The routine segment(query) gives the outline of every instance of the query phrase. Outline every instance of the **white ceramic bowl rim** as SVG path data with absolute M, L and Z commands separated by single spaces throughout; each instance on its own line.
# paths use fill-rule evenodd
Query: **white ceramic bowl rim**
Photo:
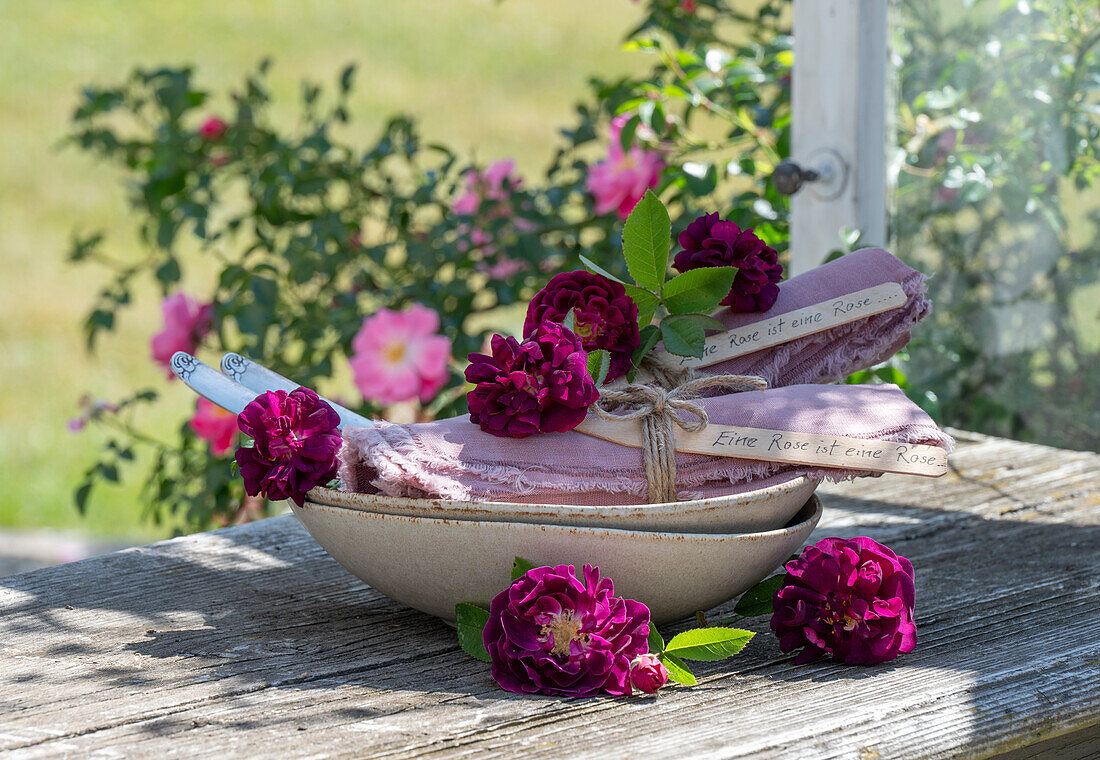
M 792 474 L 790 478 L 763 488 L 701 499 L 643 504 L 599 505 L 578 505 L 528 502 L 472 501 L 458 499 L 399 497 L 380 494 L 369 494 L 318 487 L 308 492 L 307 499 L 315 504 L 371 511 L 383 510 L 398 501 L 404 504 L 429 510 L 440 507 L 457 508 L 490 512 L 513 511 L 520 512 L 549 508 L 556 510 L 575 510 L 589 514 L 614 514 L 623 512 L 636 513 L 650 511 L 674 510 L 678 511 L 703 510 L 717 506 L 725 506 L 738 501 L 749 501 L 768 496 L 774 496 L 798 489 L 812 481 L 819 482 L 820 478 Z
M 693 533 L 631 530 L 615 528 L 572 526 L 553 524 L 542 524 L 498 522 L 492 524 L 502 529 L 512 525 L 524 528 L 539 527 L 556 531 L 564 531 L 576 533 L 603 533 L 634 536 L 639 539 L 652 540 L 658 539 L 663 540 L 690 537 L 692 541 L 723 542 L 735 537 L 742 539 L 767 538 L 791 534 L 807 523 L 818 519 L 822 512 L 822 503 L 815 493 L 783 527 L 767 531 L 744 533 Z M 413 523 L 466 524 L 479 522 L 445 518 L 436 518 L 375 513 L 378 517 L 396 521 L 407 521 Z M 351 511 L 364 511 L 351 507 L 313 502 L 307 500 L 301 509 L 307 510 L 311 507 Z

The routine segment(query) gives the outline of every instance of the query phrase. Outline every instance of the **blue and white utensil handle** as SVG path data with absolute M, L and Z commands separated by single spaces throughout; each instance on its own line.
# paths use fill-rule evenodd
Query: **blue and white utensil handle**
M 199 395 L 217 405 L 235 414 L 239 414 L 254 399 L 257 394 L 183 351 L 174 353 L 170 363 L 171 369 L 185 384 Z
M 289 392 L 299 387 L 298 384 L 247 358 L 235 353 L 226 353 L 221 360 L 221 370 L 230 378 L 257 394 L 272 390 L 283 390 Z M 373 423 L 368 419 L 328 399 L 324 399 L 338 414 L 342 427 L 370 427 Z

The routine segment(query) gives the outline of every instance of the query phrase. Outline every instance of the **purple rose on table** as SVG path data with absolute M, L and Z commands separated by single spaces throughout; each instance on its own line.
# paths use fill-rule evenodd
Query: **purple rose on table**
M 632 367 L 631 356 L 640 343 L 637 304 L 627 295 L 623 285 L 597 274 L 582 270 L 557 274 L 534 297 L 529 305 L 524 326 L 524 335 L 529 336 L 543 321 L 562 322 L 571 309 L 574 313 L 574 332 L 581 340 L 585 351 L 604 349 L 610 352 L 610 368 L 605 381 L 609 382 L 626 374 Z
M 539 432 L 557 432 L 571 430 L 584 419 L 588 408 L 598 397 L 598 392 L 587 370 L 587 355 L 579 338 L 561 325 L 553 322 L 542 322 L 522 343 L 511 337 L 493 336 L 491 343 L 492 355 L 473 353 L 469 355 L 470 363 L 465 372 L 466 380 L 476 386 L 467 395 L 471 420 L 487 432 L 496 436 L 522 438 Z
M 742 230 L 736 223 L 720 219 L 717 212 L 698 217 L 677 237 L 683 251 L 674 256 L 673 267 L 681 273 L 698 268 L 728 266 L 736 267 L 738 271 L 729 294 L 720 302 L 736 312 L 768 311 L 776 301 L 783 270 L 776 251 L 767 245 L 750 229 Z
M 482 639 L 491 659 L 492 678 L 504 689 L 515 693 L 566 696 L 589 696 L 599 693 L 628 696 L 631 692 L 631 662 L 648 652 L 650 613 L 645 604 L 616 597 L 611 579 L 600 577 L 598 569 L 586 564 L 582 584 L 571 565 L 533 568 L 492 600 Z
M 272 500 L 290 499 L 301 506 L 308 491 L 333 479 L 337 470 L 337 456 L 341 443 L 338 414 L 312 390 L 300 387 L 289 393 L 282 390 L 264 392 L 247 405 L 238 417 L 238 428 L 254 439 L 253 447 L 238 447 L 236 458 L 247 494 L 254 496 L 261 494 Z
M 771 628 L 780 639 L 780 647 L 785 653 L 801 648 L 795 663 L 809 662 L 826 655 L 847 664 L 873 664 L 888 661 L 913 650 L 917 637 L 914 615 L 915 592 L 913 564 L 887 547 L 865 536 L 851 539 L 827 538 L 803 550 L 800 556 L 786 564 L 787 575 L 784 584 L 774 596 Z

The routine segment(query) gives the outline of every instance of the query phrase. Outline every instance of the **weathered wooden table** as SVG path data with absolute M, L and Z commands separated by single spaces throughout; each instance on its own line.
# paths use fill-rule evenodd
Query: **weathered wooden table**
M 551 757 L 906 758 L 1007 755 L 1017 757 L 1100 757 L 1100 456 L 962 434 L 952 473 L 938 480 L 889 476 L 825 488 L 826 516 L 815 536 L 868 534 L 911 558 L 917 568 L 918 649 L 894 663 L 864 669 L 824 662 L 798 667 L 780 651 L 763 618 L 749 625 L 762 632 L 740 656 L 723 663 L 700 663 L 697 688 L 668 688 L 655 699 L 590 699 L 520 698 L 497 689 L 484 666 L 461 653 L 452 628 L 382 597 L 339 568 L 289 515 L 0 580 L 0 754 L 6 757 Z

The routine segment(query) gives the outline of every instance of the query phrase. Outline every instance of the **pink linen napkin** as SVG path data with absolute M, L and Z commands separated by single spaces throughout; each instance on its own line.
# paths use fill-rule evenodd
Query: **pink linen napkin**
M 864 249 L 846 255 L 781 283 L 777 301 L 767 312 L 737 313 L 725 309 L 714 315 L 729 328 L 737 328 L 890 281 L 899 283 L 909 298 L 903 306 L 815 334 L 696 370 L 696 375 L 743 374 L 762 376 L 772 387 L 808 383 L 819 383 L 839 380 L 856 371 L 886 360 L 908 343 L 912 327 L 929 313 L 931 305 L 924 295 L 926 278 L 883 249 Z
M 465 416 L 408 426 L 379 421 L 374 428 L 345 428 L 340 475 L 345 490 L 401 496 L 450 498 L 477 501 L 513 501 L 584 505 L 645 504 L 647 489 L 641 450 L 610 442 L 575 431 L 537 435 L 522 439 L 497 438 L 482 431 Z M 894 385 L 796 385 L 783 388 L 723 395 L 700 401 L 712 423 L 879 440 L 937 445 L 949 450 L 953 441 Z M 677 454 L 678 500 L 704 498 L 752 489 L 798 475 L 821 476 L 835 481 L 874 474 L 866 471 L 827 468 L 685 453 Z

